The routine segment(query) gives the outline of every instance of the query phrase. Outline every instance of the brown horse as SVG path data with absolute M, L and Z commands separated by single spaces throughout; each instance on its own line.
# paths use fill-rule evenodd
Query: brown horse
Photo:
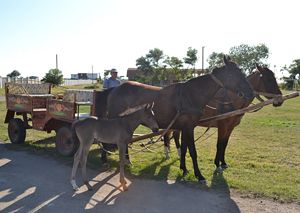
M 238 115 L 230 118 L 208 123 L 201 123 L 197 125 L 207 127 L 214 127 L 218 128 L 217 150 L 214 162 L 216 166 L 217 171 L 221 172 L 228 167 L 225 158 L 225 152 L 228 142 L 230 136 L 233 130 L 240 122 L 243 116 L 244 115 Z M 202 118 L 206 118 L 214 116 L 231 111 L 243 108 L 249 106 L 253 99 L 249 100 L 240 99 L 237 95 L 225 89 L 220 89 L 216 94 L 214 98 L 208 103 L 204 110 L 204 114 Z M 269 99 L 282 94 L 279 88 L 275 77 L 273 72 L 266 67 L 261 67 L 257 65 L 257 70 L 248 76 L 247 79 L 255 92 L 258 94 L 260 93 Z M 179 147 L 179 143 L 180 131 L 174 131 L 173 134 L 177 149 Z M 275 107 L 280 106 L 283 102 L 281 98 L 275 100 L 273 104 Z M 168 139 L 165 139 L 165 146 L 169 146 Z
M 179 83 L 168 86 L 162 89 L 131 82 L 127 82 L 112 90 L 108 97 L 107 103 L 108 117 L 117 117 L 119 113 L 130 107 L 145 103 L 151 103 L 154 99 L 154 105 L 153 110 L 157 121 L 160 128 L 166 128 L 172 121 L 175 117 L 177 118 L 171 128 L 181 130 L 182 132 L 181 158 L 180 167 L 185 174 L 187 171 L 184 159 L 188 148 L 193 161 L 194 173 L 200 182 L 205 182 L 205 179 L 202 175 L 199 169 L 197 159 L 197 155 L 194 143 L 194 128 L 196 127 L 206 105 L 215 94 L 222 88 L 226 88 L 239 97 L 248 101 L 253 98 L 253 93 L 252 89 L 241 70 L 235 63 L 224 57 L 225 66 L 213 70 L 211 74 L 206 75 L 194 78 L 184 83 Z

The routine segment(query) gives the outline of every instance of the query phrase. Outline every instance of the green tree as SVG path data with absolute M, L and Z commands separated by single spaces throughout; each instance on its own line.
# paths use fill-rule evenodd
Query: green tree
M 223 59 L 225 54 L 223 53 L 212 52 L 214 53 L 210 54 L 208 60 L 207 60 L 209 65 L 209 69 L 211 70 L 216 67 L 220 67 L 220 66 L 224 65 L 224 61 Z
M 246 44 L 241 44 L 241 45 L 233 47 L 231 47 L 228 54 L 234 62 L 235 62 L 241 67 L 242 71 L 246 73 L 247 74 L 251 73 L 252 71 L 256 66 L 256 64 L 263 65 L 265 65 L 269 55 L 269 51 L 268 47 L 264 44 L 260 44 L 256 46 L 250 46 Z M 223 57 L 225 54 L 221 52 L 222 53 L 213 52 L 209 57 L 208 61 L 209 65 L 209 69 L 213 69 L 214 67 L 218 67 L 224 65 L 223 61 Z
M 266 62 L 269 56 L 269 51 L 268 47 L 264 44 L 260 44 L 255 46 L 250 46 L 246 44 L 241 44 L 241 45 L 233 47 L 231 47 L 229 51 L 229 55 L 232 59 L 234 61 L 238 64 L 244 72 L 248 74 L 252 72 L 252 71 L 256 66 L 256 64 L 262 65 L 266 65 Z
M 287 77 L 283 77 L 283 79 L 285 82 L 285 87 L 289 89 L 291 89 L 295 88 L 295 80 L 298 84 L 299 86 L 300 82 L 300 59 L 295 59 L 288 67 L 286 66 L 283 68 L 289 72 L 289 76 Z
M 179 57 L 173 57 L 175 56 L 169 57 L 167 56 L 166 60 L 163 62 L 166 64 L 171 68 L 166 70 L 168 71 L 168 76 L 172 75 L 176 77 L 176 80 L 184 80 L 184 76 L 182 70 L 181 72 L 183 65 L 183 61 L 178 58 Z
M 14 70 L 10 73 L 6 75 L 8 76 L 6 77 L 15 78 L 21 75 L 19 71 L 15 70 Z
M 58 69 L 50 69 L 49 71 L 41 81 L 46 83 L 50 83 L 54 86 L 57 86 L 62 84 L 63 82 L 63 76 L 62 71 L 61 71 Z
M 136 65 L 138 69 L 142 71 L 143 75 L 141 75 L 139 81 L 141 81 L 145 83 L 152 83 L 150 84 L 157 83 L 164 79 L 166 67 L 163 63 L 165 57 L 162 50 L 158 49 L 159 48 L 155 48 L 151 50 L 146 55 L 141 57 L 136 60 Z
M 195 65 L 198 60 L 197 54 L 198 52 L 197 50 L 191 47 L 189 47 L 186 54 L 186 57 L 183 58 L 184 63 L 188 65 L 187 71 L 188 72 L 184 74 L 187 75 L 188 75 L 189 67 L 190 65 L 193 69 L 193 72 L 195 72 Z M 190 77 L 192 76 L 187 76 Z

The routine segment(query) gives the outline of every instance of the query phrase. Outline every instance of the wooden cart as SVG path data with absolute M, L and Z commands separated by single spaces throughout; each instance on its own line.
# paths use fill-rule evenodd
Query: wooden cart
M 5 92 L 7 112 L 5 119 L 5 123 L 8 123 L 8 135 L 11 142 L 17 144 L 24 143 L 26 136 L 26 130 L 31 128 L 36 130 L 45 131 L 49 133 L 53 130 L 56 132 L 56 148 L 61 155 L 70 156 L 77 152 L 78 144 L 72 142 L 71 125 L 74 120 L 87 116 L 86 114 L 79 114 L 79 106 L 86 105 L 90 106 L 90 112 L 88 115 L 92 115 L 94 94 L 94 90 L 77 90 L 67 89 L 61 98 L 58 98 L 51 94 L 51 84 L 27 84 L 5 83 Z

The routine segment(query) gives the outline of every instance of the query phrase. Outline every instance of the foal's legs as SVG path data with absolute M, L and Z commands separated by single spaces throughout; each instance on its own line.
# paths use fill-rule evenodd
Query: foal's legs
M 75 178 L 76 174 L 82 154 L 82 148 L 83 148 L 81 144 L 80 145 L 77 151 L 74 156 L 74 160 L 71 174 L 70 182 L 74 190 L 77 191 L 79 188 L 76 183 Z
M 128 189 L 126 185 L 125 174 L 124 170 L 125 162 L 126 156 L 125 158 L 126 153 L 126 149 L 127 145 L 126 145 L 123 140 L 123 144 L 122 142 L 118 144 L 119 154 L 120 173 L 120 181 L 122 188 L 123 186 L 123 191 L 126 191 Z
M 86 147 L 83 147 L 83 150 L 81 158 L 81 165 L 82 175 L 84 183 L 87 187 L 90 192 L 92 190 L 92 186 L 89 183 L 86 173 L 86 167 L 87 159 L 90 147 L 92 143 L 93 142 L 89 143 Z

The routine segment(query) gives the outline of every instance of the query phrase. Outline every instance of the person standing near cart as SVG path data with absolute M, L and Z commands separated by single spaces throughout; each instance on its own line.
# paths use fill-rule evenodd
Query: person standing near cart
M 103 90 L 108 90 L 111 88 L 113 88 L 119 86 L 121 82 L 117 79 L 118 75 L 118 73 L 116 69 L 114 68 L 110 71 L 111 77 L 109 78 L 104 80 L 103 86 Z M 100 150 L 100 157 L 103 163 L 107 164 L 107 158 L 106 154 L 110 154 L 105 152 L 107 151 L 112 151 L 118 148 L 116 147 L 118 146 L 113 145 L 115 144 L 110 144 L 102 143 L 103 147 Z M 127 149 L 127 154 L 128 152 L 128 147 Z
M 119 86 L 121 82 L 117 79 L 118 75 L 118 74 L 117 70 L 113 68 L 110 73 L 111 73 L 111 77 L 107 79 L 105 79 L 103 86 L 103 88 L 104 90 L 115 87 Z

